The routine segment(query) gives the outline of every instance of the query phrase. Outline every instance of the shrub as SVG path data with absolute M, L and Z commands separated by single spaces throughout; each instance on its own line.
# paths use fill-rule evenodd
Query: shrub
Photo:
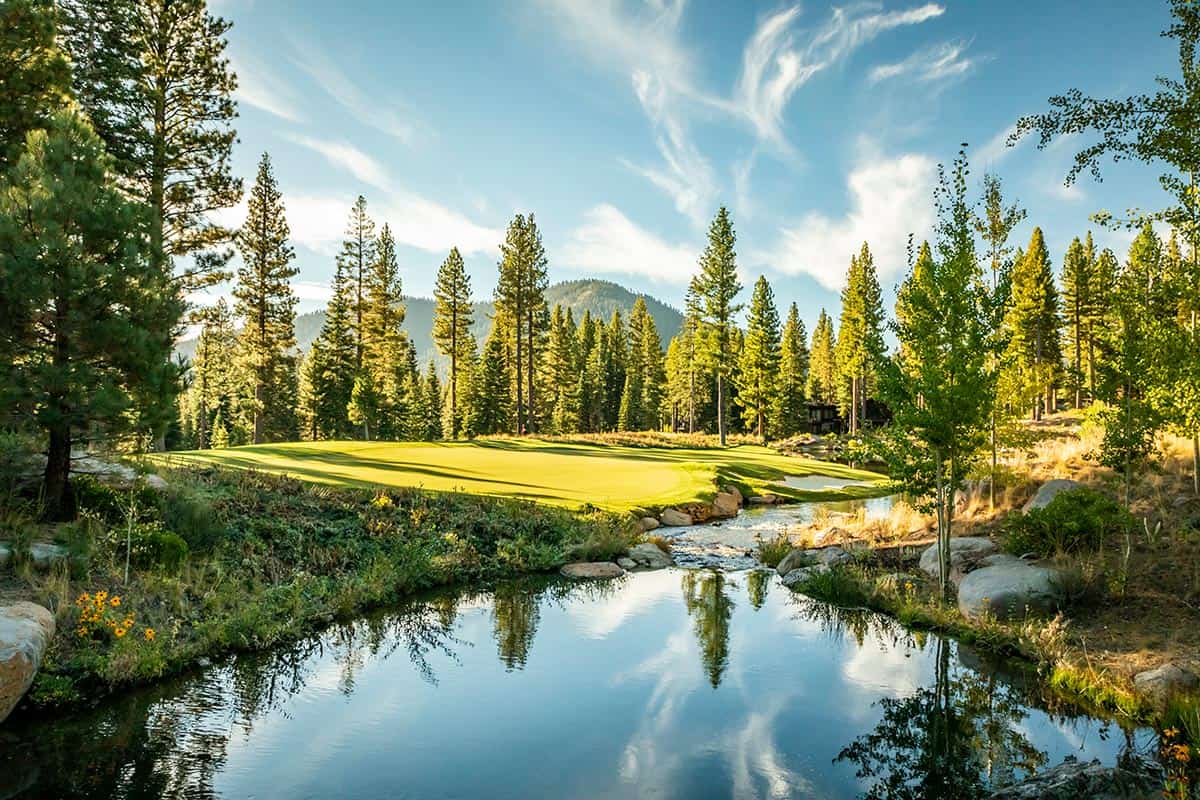
M 227 530 L 210 503 L 202 497 L 192 492 L 173 487 L 164 498 L 163 507 L 163 520 L 166 527 L 181 536 L 191 552 L 209 552 L 225 537 Z
M 1088 488 L 1081 488 L 1060 493 L 1045 507 L 1033 510 L 1026 514 L 1013 514 L 1005 521 L 1003 547 L 1007 552 L 1018 555 L 1030 553 L 1047 557 L 1056 553 L 1072 553 L 1097 549 L 1108 535 L 1121 532 L 1133 523 L 1132 517 L 1111 498 Z
M 79 511 L 92 513 L 109 524 L 114 524 L 125 521 L 132 506 L 139 518 L 144 518 L 157 512 L 160 500 L 155 490 L 143 485 L 122 489 L 109 486 L 100 482 L 90 475 L 78 475 L 71 478 L 71 486 Z
M 189 552 L 188 544 L 182 537 L 163 528 L 159 522 L 135 522 L 130 530 L 125 526 L 115 527 L 109 530 L 107 539 L 109 548 L 117 562 L 123 560 L 128 540 L 130 562 L 141 568 L 160 567 L 169 572 L 178 572 Z
M 765 540 L 760 538 L 757 541 L 757 558 L 762 564 L 774 568 L 792 551 L 793 545 L 789 537 L 781 533 L 770 539 Z

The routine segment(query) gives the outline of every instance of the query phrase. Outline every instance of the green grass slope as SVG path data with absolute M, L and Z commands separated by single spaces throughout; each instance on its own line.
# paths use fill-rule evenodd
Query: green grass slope
M 356 486 L 415 487 L 438 491 L 458 491 L 477 495 L 515 497 L 568 508 L 590 505 L 612 511 L 653 508 L 713 497 L 717 483 L 730 482 L 752 492 L 771 492 L 796 499 L 840 498 L 878 494 L 884 486 L 880 475 L 828 462 L 786 456 L 765 447 L 747 445 L 722 449 L 657 448 L 568 443 L 523 439 L 495 439 L 482 441 L 430 443 L 341 441 L 288 443 L 155 455 L 154 461 L 171 466 L 215 466 L 260 470 L 333 485 Z M 836 490 L 803 491 L 775 484 L 786 476 L 822 475 L 872 484 Z

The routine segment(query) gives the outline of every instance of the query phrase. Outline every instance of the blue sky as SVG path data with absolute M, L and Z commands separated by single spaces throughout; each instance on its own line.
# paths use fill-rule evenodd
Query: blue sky
M 229 52 L 241 83 L 235 170 L 251 182 L 260 153 L 270 151 L 284 195 L 301 273 L 297 285 L 303 311 L 322 306 L 351 202 L 362 192 L 377 223 L 388 222 L 397 234 L 406 293 L 429 296 L 437 268 L 452 244 L 463 250 L 479 298 L 491 297 L 502 231 L 515 211 L 534 212 L 542 228 L 553 280 L 600 276 L 679 305 L 716 207 L 725 203 L 733 213 L 745 283 L 767 274 L 781 307 L 796 300 L 810 329 L 821 306 L 834 310 L 848 259 L 864 239 L 870 243 L 887 294 L 903 274 L 906 234 L 928 235 L 933 217 L 931 194 L 937 163 L 951 161 L 961 141 L 970 143 L 975 178 L 994 170 L 1030 214 L 1017 238 L 1026 242 L 1033 223 L 1043 227 L 1056 267 L 1071 237 L 1088 231 L 1090 213 L 1161 203 L 1155 169 L 1136 165 L 1109 167 L 1104 182 L 1062 186 L 1078 140 L 1038 152 L 1031 141 L 1009 150 L 1002 141 L 1020 114 L 1043 110 L 1047 97 L 1073 86 L 1103 97 L 1150 89 L 1153 74 L 1178 71 L 1171 42 L 1157 36 L 1167 22 L 1166 2 L 870 2 L 789 4 L 698 0 L 512 0 L 508 2 L 319 2 L 312 0 L 215 0 L 213 10 L 233 21 Z M 1098 240 L 1124 254 L 1130 234 L 1096 231 Z M 245 207 L 221 215 L 239 225 Z

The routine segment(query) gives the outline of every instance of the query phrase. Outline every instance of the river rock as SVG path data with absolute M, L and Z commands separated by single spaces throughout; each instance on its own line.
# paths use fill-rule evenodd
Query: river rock
M 633 570 L 637 567 L 637 563 L 632 559 L 626 556 L 622 556 L 616 560 L 617 565 L 627 571 Z
M 1174 664 L 1166 663 L 1154 669 L 1135 674 L 1133 681 L 1137 690 L 1153 699 L 1156 703 L 1163 704 L 1178 692 L 1195 689 L 1200 684 L 1200 680 L 1195 673 Z
M 670 527 L 690 526 L 694 523 L 691 515 L 674 508 L 668 508 L 661 513 L 659 518 L 662 525 Z
M 721 488 L 721 491 L 734 496 L 739 506 L 744 505 L 745 498 L 737 487 L 732 485 L 727 485 Z
M 713 515 L 719 517 L 731 517 L 736 516 L 740 507 L 740 501 L 739 497 L 727 492 L 722 491 L 717 493 L 712 504 L 713 511 Z
M 1055 496 L 1063 492 L 1075 490 L 1084 487 L 1079 482 L 1068 479 L 1054 479 L 1042 484 L 1032 498 L 1022 508 L 1023 513 L 1028 513 L 1032 510 L 1043 508 L 1051 502 Z
M 1162 797 L 1163 771 L 1159 765 L 1147 758 L 1135 757 L 1124 759 L 1117 766 L 1105 767 L 1097 760 L 1082 762 L 1068 755 L 1063 763 L 1018 783 L 994 791 L 990 796 L 991 800 L 1076 800 L 1083 797 L 1092 800 L 1136 800 Z
M 793 549 L 777 566 L 777 570 L 780 575 L 787 575 L 790 571 L 812 565 L 820 565 L 827 568 L 836 565 L 846 563 L 853 560 L 853 556 L 840 547 L 833 546 L 824 548 Z
M 1060 574 L 1057 570 L 1018 560 L 1014 562 L 1003 563 L 974 570 L 964 576 L 958 586 L 958 608 L 964 616 L 974 619 L 987 615 L 1003 620 L 1023 618 L 1028 612 L 1051 613 L 1059 608 L 1063 600 Z
M 626 556 L 639 567 L 650 569 L 658 569 L 673 566 L 674 562 L 670 555 L 666 553 L 656 545 L 652 543 L 641 543 L 630 548 Z
M 778 564 L 776 569 L 779 575 L 783 576 L 796 569 L 814 564 L 816 560 L 811 550 L 799 548 L 795 548 L 788 553 Z
M 52 543 L 36 542 L 29 545 L 30 562 L 35 569 L 46 571 L 58 564 L 66 562 L 69 557 L 69 551 L 64 547 Z M 11 545 L 0 541 L 0 566 L 5 566 L 11 561 L 12 557 Z
M 643 532 L 648 532 L 656 529 L 660 526 L 660 522 L 653 517 L 647 516 L 640 519 L 639 523 Z
M 0 723 L 8 716 L 32 683 L 47 647 L 55 632 L 55 621 L 50 612 L 41 606 L 33 603 L 22 601 L 6 607 L 0 607 Z
M 617 564 L 612 562 L 576 562 L 564 565 L 560 570 L 561 574 L 567 577 L 577 579 L 606 579 L 619 577 L 625 574 L 625 570 Z
M 981 560 L 995 553 L 997 549 L 996 544 L 986 537 L 959 537 L 950 539 L 950 558 L 951 578 L 956 581 L 964 574 L 976 568 Z M 938 559 L 938 546 L 934 543 L 922 553 L 919 563 L 921 570 L 936 578 L 940 575 Z
M 781 581 L 786 587 L 794 589 L 803 584 L 816 575 L 825 573 L 829 571 L 830 567 L 824 564 L 815 564 L 811 566 L 795 568 L 782 576 Z
M 783 501 L 778 495 L 770 493 L 756 495 L 748 498 L 747 502 L 751 505 L 774 505 L 779 504 Z

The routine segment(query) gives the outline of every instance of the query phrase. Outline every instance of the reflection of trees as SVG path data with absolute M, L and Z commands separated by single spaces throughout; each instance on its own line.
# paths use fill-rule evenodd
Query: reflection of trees
M 916 800 L 920 798 L 972 798 L 986 795 L 986 783 L 1004 783 L 1018 770 L 1030 773 L 1045 762 L 1045 754 L 1035 749 L 1017 726 L 1028 715 L 1016 693 L 991 677 L 968 670 L 950 671 L 950 644 L 937 637 L 934 686 L 920 688 L 912 697 L 882 699 L 883 718 L 873 731 L 860 737 L 843 749 L 836 760 L 855 763 L 858 777 L 871 780 L 865 796 L 871 800 Z
M 713 689 L 718 687 L 728 663 L 730 623 L 734 602 L 726 592 L 724 573 L 712 571 L 684 570 L 681 580 L 683 596 L 686 609 L 693 620 L 694 630 L 700 646 L 703 665 Z
M 756 569 L 750 571 L 746 577 L 749 600 L 755 610 L 761 609 L 765 602 L 771 583 L 772 573 L 765 570 Z
M 509 583 L 498 587 L 494 593 L 492 613 L 494 632 L 500 659 L 506 670 L 524 669 L 540 617 L 540 593 L 532 587 Z

